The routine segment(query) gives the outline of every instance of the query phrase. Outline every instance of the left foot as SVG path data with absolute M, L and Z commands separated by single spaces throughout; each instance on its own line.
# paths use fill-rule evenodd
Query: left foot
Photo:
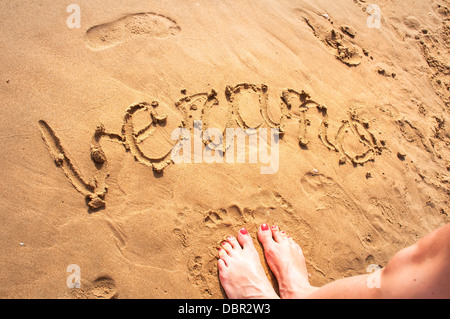
M 266 299 L 279 298 L 275 292 L 265 273 L 260 260 L 259 255 L 254 246 L 253 241 L 247 230 L 243 228 L 239 232 L 237 238 L 230 236 L 222 245 L 222 247 L 219 251 L 219 258 L 218 262 L 219 276 L 220 281 L 229 299 Z

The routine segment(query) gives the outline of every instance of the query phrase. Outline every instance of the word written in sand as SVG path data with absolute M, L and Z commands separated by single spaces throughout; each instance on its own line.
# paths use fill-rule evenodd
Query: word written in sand
M 267 128 L 254 129 L 250 128 L 245 130 L 241 128 L 226 128 L 224 137 L 222 130 L 215 128 L 209 128 L 202 134 L 202 129 L 203 125 L 201 120 L 195 120 L 194 125 L 193 139 L 189 130 L 185 128 L 180 128 L 176 129 L 172 132 L 171 139 L 179 142 L 172 148 L 171 157 L 172 162 L 176 164 L 185 163 L 214 163 L 221 164 L 225 163 L 229 164 L 238 163 L 258 163 L 258 157 L 261 164 L 269 164 L 269 166 L 260 168 L 261 174 L 274 174 L 278 172 L 279 164 L 279 137 L 280 133 L 278 129 L 271 128 L 269 132 L 271 137 L 270 150 L 269 153 L 268 132 Z M 235 155 L 235 144 L 237 149 L 236 156 Z M 209 144 L 204 145 L 205 141 Z M 193 155 L 192 152 L 192 143 L 193 145 Z
M 303 149 L 307 149 L 310 142 L 309 129 L 311 125 L 309 114 L 314 111 L 314 115 L 319 116 L 318 138 L 329 150 L 339 154 L 339 164 L 350 162 L 354 165 L 359 165 L 375 159 L 381 152 L 383 147 L 369 130 L 369 122 L 359 118 L 356 111 L 350 111 L 347 119 L 342 120 L 333 140 L 328 135 L 329 118 L 327 107 L 312 100 L 309 94 L 289 89 L 282 91 L 279 102 L 280 119 L 276 120 L 269 115 L 268 87 L 263 84 L 259 86 L 252 84 L 244 83 L 233 86 L 228 86 L 225 90 L 226 103 L 228 107 L 225 128 L 220 135 L 211 125 L 211 111 L 220 105 L 216 89 L 206 93 L 200 93 L 184 97 L 174 104 L 182 112 L 182 119 L 178 129 L 172 135 L 175 144 L 158 156 L 147 155 L 141 146 L 143 141 L 154 136 L 157 130 L 164 130 L 168 116 L 157 112 L 158 101 L 137 103 L 130 106 L 125 113 L 121 132 L 109 132 L 102 123 L 96 127 L 91 142 L 91 158 L 95 165 L 96 171 L 94 177 L 86 179 L 79 170 L 51 126 L 44 120 L 38 121 L 42 136 L 57 166 L 61 168 L 73 186 L 86 197 L 86 201 L 90 209 L 97 210 L 105 207 L 105 198 L 108 187 L 105 181 L 109 175 L 107 156 L 101 145 L 101 140 L 109 140 L 123 145 L 126 151 L 131 153 L 137 162 L 152 168 L 157 175 L 170 165 L 176 164 L 180 154 L 178 149 L 183 148 L 183 159 L 189 150 L 182 141 L 189 140 L 188 135 L 201 134 L 202 147 L 217 152 L 222 157 L 233 150 L 237 129 L 243 131 L 249 136 L 258 132 L 260 139 L 264 134 L 259 133 L 265 129 L 271 132 L 272 161 L 269 157 L 262 163 L 271 163 L 267 175 L 278 171 L 278 161 L 277 156 L 279 139 L 284 137 L 287 122 L 295 118 L 298 123 L 298 144 Z M 346 151 L 345 141 L 351 134 L 365 150 L 359 153 Z M 150 115 L 147 126 L 139 129 L 135 127 L 134 116 L 141 112 L 146 112 Z M 246 108 L 254 107 L 256 102 L 260 122 L 254 122 L 254 116 L 248 117 Z M 226 163 L 234 163 L 231 156 L 226 158 Z M 252 101 L 255 103 L 246 103 L 242 101 Z M 182 164 L 190 161 L 180 160 Z M 197 158 L 194 151 L 194 163 Z M 267 134 L 264 140 L 269 141 Z

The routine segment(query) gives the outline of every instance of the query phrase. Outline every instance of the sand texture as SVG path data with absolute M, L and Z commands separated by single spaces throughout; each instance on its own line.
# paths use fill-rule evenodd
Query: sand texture
M 313 285 L 319 286 L 341 278 L 365 273 L 370 265 L 384 266 L 396 252 L 449 221 L 450 165 L 450 41 L 450 4 L 448 0 L 376 1 L 381 11 L 377 17 L 369 1 L 255 0 L 218 1 L 208 0 L 121 1 L 77 0 L 80 16 L 79 27 L 71 27 L 69 1 L 0 1 L 0 94 L 1 98 L 0 207 L 0 298 L 225 298 L 217 273 L 217 248 L 223 239 L 245 226 L 255 238 L 260 223 L 276 224 L 292 236 L 303 249 Z M 174 145 L 199 131 L 206 137 L 211 127 L 222 133 L 228 128 L 259 131 L 263 129 L 279 131 L 279 166 L 274 174 L 261 174 L 267 162 L 210 163 L 206 162 L 174 163 L 171 156 Z M 70 265 L 79 266 L 81 288 L 69 288 Z M 222 151 L 226 153 L 232 145 L 224 143 Z M 172 138 L 177 130 L 186 134 Z M 267 275 L 276 283 L 266 264 Z

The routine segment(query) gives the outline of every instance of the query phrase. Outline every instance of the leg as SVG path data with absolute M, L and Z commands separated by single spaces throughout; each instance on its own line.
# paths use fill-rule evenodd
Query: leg
M 281 298 L 450 298 L 450 266 L 450 224 L 438 229 L 411 246 L 402 250 L 394 256 L 385 268 L 379 271 L 380 281 L 380 288 L 370 288 L 369 284 L 372 274 L 368 274 L 341 279 L 319 288 L 313 287 L 309 284 L 305 260 L 300 248 L 290 237 L 279 231 L 278 227 L 263 224 L 258 233 L 258 238 L 264 247 L 266 258 L 271 269 L 278 280 Z M 250 237 L 246 231 L 238 235 L 240 246 L 231 237 L 220 253 L 219 268 L 221 282 L 229 298 L 266 298 L 277 297 L 265 275 Z
M 391 259 L 386 267 L 381 272 L 380 288 L 369 288 L 367 282 L 369 275 L 364 275 L 347 278 L 330 283 L 316 290 L 307 296 L 309 298 L 388 298 L 392 299 L 405 298 L 450 298 L 450 283 L 448 278 L 450 278 L 450 223 L 426 236 L 413 245 L 400 251 Z

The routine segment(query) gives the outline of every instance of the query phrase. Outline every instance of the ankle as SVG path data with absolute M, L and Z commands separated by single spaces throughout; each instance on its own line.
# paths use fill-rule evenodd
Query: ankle
M 280 295 L 282 299 L 304 299 L 306 298 L 315 291 L 319 289 L 318 287 L 314 287 L 310 285 L 309 286 L 305 286 L 301 288 L 291 289 L 285 288 L 281 288 L 279 289 Z

